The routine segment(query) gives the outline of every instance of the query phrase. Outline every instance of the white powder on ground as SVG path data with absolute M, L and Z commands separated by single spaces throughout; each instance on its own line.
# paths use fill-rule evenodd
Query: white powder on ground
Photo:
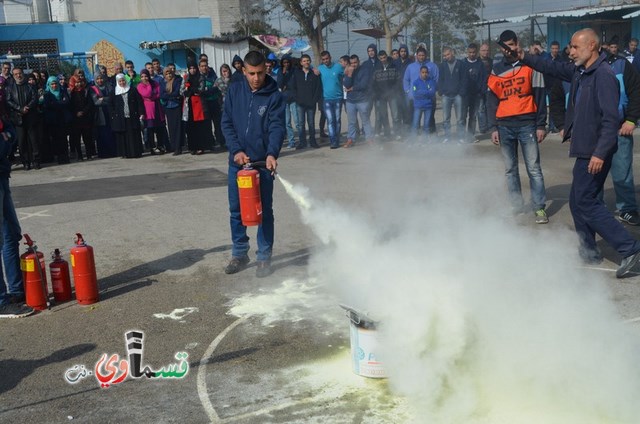
M 424 177 L 426 191 L 431 194 L 428 200 L 408 203 L 397 191 L 379 189 L 390 196 L 383 212 L 373 217 L 310 198 L 306 189 L 284 183 L 288 193 L 297 201 L 304 219 L 328 247 L 311 258 L 310 273 L 318 278 L 319 287 L 328 288 L 344 303 L 371 312 L 381 320 L 382 345 L 380 356 L 390 376 L 389 382 L 394 392 L 406 398 L 415 412 L 414 421 L 433 423 L 543 423 L 547 424 L 636 423 L 640 414 L 640 366 L 640 343 L 629 327 L 620 322 L 601 274 L 579 267 L 574 232 L 563 228 L 518 227 L 506 219 L 485 213 L 494 206 L 484 187 L 496 182 L 483 180 L 454 191 L 435 190 L 443 182 Z M 464 219 L 452 221 L 452 211 L 465 211 Z

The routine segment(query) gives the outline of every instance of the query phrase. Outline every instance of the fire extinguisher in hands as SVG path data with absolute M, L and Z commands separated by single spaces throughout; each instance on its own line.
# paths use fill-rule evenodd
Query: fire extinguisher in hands
M 234 155 L 234 163 L 240 166 L 243 166 L 249 163 L 250 163 L 250 159 L 243 150 Z

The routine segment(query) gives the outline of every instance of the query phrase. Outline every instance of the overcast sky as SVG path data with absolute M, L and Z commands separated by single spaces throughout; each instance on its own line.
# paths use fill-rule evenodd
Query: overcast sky
M 596 0 L 515 0 L 508 1 L 502 0 L 484 0 L 485 7 L 477 11 L 478 16 L 482 16 L 486 20 L 508 17 L 527 15 L 533 11 L 538 12 L 544 12 L 558 10 L 568 10 L 577 7 L 595 5 L 601 3 Z M 361 56 L 365 55 L 368 44 L 377 42 L 372 38 L 360 35 L 352 32 L 353 29 L 366 28 L 366 21 L 363 19 L 359 21 L 351 21 L 347 27 L 346 23 L 333 24 L 328 35 L 328 49 L 335 58 L 348 53 Z M 296 24 L 284 18 L 284 13 L 279 16 L 275 11 L 271 17 L 270 24 L 276 28 L 281 28 L 284 33 L 294 34 L 297 28 Z M 508 27 L 517 31 L 530 26 L 529 21 L 518 24 L 507 24 Z M 492 27 L 492 34 L 507 28 L 497 25 Z M 379 44 L 384 50 L 385 39 L 380 39 Z M 543 31 L 547 30 L 544 22 L 540 22 Z M 608 4 L 616 3 L 616 0 L 608 0 Z M 394 43 L 396 49 L 399 43 Z M 411 34 L 411 28 L 408 33 Z

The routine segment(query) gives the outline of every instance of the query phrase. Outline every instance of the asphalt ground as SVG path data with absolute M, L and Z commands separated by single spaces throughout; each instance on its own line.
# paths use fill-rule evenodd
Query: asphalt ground
M 275 186 L 276 241 L 273 259 L 274 273 L 265 279 L 255 279 L 254 251 L 249 268 L 235 275 L 224 275 L 223 268 L 231 256 L 226 185 L 227 154 L 187 155 L 146 156 L 139 159 L 106 159 L 51 166 L 29 172 L 15 167 L 10 181 L 23 232 L 29 234 L 45 254 L 59 247 L 67 257 L 77 231 L 94 247 L 101 301 L 87 307 L 68 301 L 24 319 L 8 319 L 0 321 L 0 423 L 214 422 L 238 423 L 288 422 L 311 423 L 402 422 L 411 418 L 404 400 L 393 395 L 387 381 L 360 377 L 351 372 L 348 320 L 336 303 L 315 288 L 307 264 L 323 244 L 302 220 L 299 210 L 278 181 Z M 502 177 L 504 171 L 499 150 L 487 140 L 471 145 L 433 145 L 411 148 L 401 141 L 331 151 L 325 138 L 320 149 L 284 150 L 279 162 L 279 174 L 291 182 L 307 186 L 315 200 L 335 203 L 348 210 L 360 210 L 376 192 L 374 180 L 387 177 L 400 183 L 395 190 L 416 192 L 417 197 L 428 196 L 419 180 L 427 168 L 449 177 L 449 190 L 469 179 Z M 530 227 L 552 237 L 555 231 L 572 227 L 568 199 L 572 162 L 556 134 L 548 136 L 541 148 L 551 224 L 536 227 L 531 214 L 516 218 L 514 225 Z M 174 355 L 187 352 L 188 374 L 163 378 L 132 378 L 113 384 L 122 371 L 107 379 L 111 387 L 102 388 L 95 374 L 103 354 L 126 358 L 125 333 L 133 329 L 144 332 L 144 364 L 157 371 L 175 364 L 184 371 L 185 363 Z M 615 280 L 614 272 L 620 258 L 601 240 L 605 261 L 591 272 L 602 274 L 621 321 L 640 317 L 640 277 Z M 289 308 L 288 297 L 328 299 L 323 320 L 303 307 Z M 464 210 L 452 210 L 449 226 L 465 219 Z M 614 193 L 608 182 L 604 199 L 612 207 Z M 528 199 L 528 179 L 522 166 L 523 191 Z M 506 216 L 506 210 L 498 206 L 486 212 Z M 232 307 L 243 307 L 246 313 L 230 314 Z M 627 227 L 639 239 L 640 227 Z M 250 229 L 252 246 L 255 250 L 255 229 Z M 504 185 L 490 190 L 506 194 Z M 102 362 L 101 374 L 110 374 Z M 366 213 L 385 213 L 374 208 Z

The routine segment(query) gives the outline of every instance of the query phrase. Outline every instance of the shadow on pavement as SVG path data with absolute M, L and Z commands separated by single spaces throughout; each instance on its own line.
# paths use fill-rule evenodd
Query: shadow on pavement
M 310 248 L 304 248 L 296 251 L 278 255 L 272 256 L 272 265 L 273 271 L 293 266 L 298 266 L 296 267 L 307 266 L 310 255 Z M 249 266 L 252 267 L 256 266 L 256 261 Z
M 101 299 L 111 298 L 152 284 L 157 281 L 149 277 L 168 270 L 178 270 L 185 269 L 202 260 L 206 254 L 215 253 L 231 250 L 231 245 L 223 245 L 208 249 L 192 249 L 182 250 L 162 258 L 142 264 L 116 274 L 102 278 L 99 281 Z
M 97 345 L 92 343 L 86 343 L 65 348 L 57 351 L 44 358 L 33 360 L 25 360 L 9 359 L 0 361 L 0 374 L 2 377 L 0 380 L 0 394 L 10 391 L 20 383 L 25 378 L 34 372 L 38 368 L 50 364 L 69 360 L 71 358 L 79 356 L 94 350 Z

